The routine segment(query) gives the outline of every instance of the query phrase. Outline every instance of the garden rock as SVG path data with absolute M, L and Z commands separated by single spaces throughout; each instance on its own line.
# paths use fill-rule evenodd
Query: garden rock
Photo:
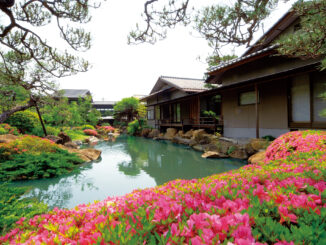
M 10 134 L 6 134 L 4 135 L 0 135 L 0 143 L 8 143 L 18 139 L 20 137 Z
M 250 157 L 249 156 L 248 163 L 253 164 L 263 163 L 266 156 L 266 151 L 261 151 L 255 154 Z
M 71 142 L 71 138 L 65 133 L 64 132 L 60 132 L 58 135 L 58 137 L 60 137 L 61 138 L 63 142 L 60 144 L 64 144 L 68 142 Z
M 222 155 L 218 152 L 214 151 L 208 151 L 204 153 L 204 155 L 203 153 L 201 157 L 204 158 L 221 158 L 224 156 L 220 156 Z
M 193 137 L 193 134 L 194 130 L 192 129 L 188 131 L 182 136 L 185 138 L 189 139 Z
M 204 134 L 206 134 L 205 130 L 203 129 L 197 129 L 199 130 L 195 130 L 193 133 L 193 135 L 192 139 L 193 139 L 197 142 L 199 143 L 201 139 L 202 139 Z
M 248 144 L 247 144 L 244 146 L 246 151 L 249 156 L 250 156 L 256 153 L 258 151 L 254 150 L 254 149 L 249 142 Z
M 240 159 L 248 159 L 248 155 L 245 149 L 243 148 L 235 147 L 233 151 L 229 152 L 229 156 L 233 158 Z
M 177 130 L 174 128 L 168 128 L 166 133 L 164 134 L 164 138 L 167 140 L 172 140 L 175 135 L 177 134 Z
M 258 151 L 266 149 L 268 147 L 269 143 L 267 140 L 263 139 L 251 139 L 250 142 L 250 144 L 255 151 Z
M 192 147 L 194 150 L 204 152 L 204 147 L 202 145 L 198 144 L 194 145 Z
M 68 142 L 63 145 L 69 148 L 76 149 L 80 148 L 79 147 L 76 143 L 73 142 Z
M 57 136 L 53 135 L 47 135 L 45 138 L 57 144 L 63 144 L 63 139 Z
M 143 130 L 142 128 L 141 135 L 142 137 L 146 137 L 146 139 L 151 131 L 152 130 L 148 128 L 144 128 Z
M 65 147 L 64 149 L 65 149 L 70 153 L 76 153 L 83 161 L 88 162 L 96 160 L 100 157 L 101 153 L 101 151 L 96 149 L 91 148 L 87 149 L 73 149 Z
M 229 141 L 224 140 L 220 139 L 219 139 L 218 143 L 216 143 L 217 148 L 218 146 L 218 150 L 220 153 L 227 154 L 228 154 L 228 151 L 231 146 L 234 146 L 235 148 L 235 144 L 234 144 Z
M 90 137 L 86 139 L 85 140 L 86 143 L 91 144 L 95 144 L 99 142 L 99 139 L 97 137 L 93 136 Z
M 158 137 L 160 133 L 158 129 L 152 129 L 150 133 L 148 135 L 149 138 L 153 138 Z
M 79 146 L 80 146 L 84 143 L 80 140 L 74 140 L 76 141 L 71 141 L 74 143 Z
M 187 139 L 180 136 L 175 136 L 172 140 L 173 143 L 188 145 L 189 145 L 190 139 Z

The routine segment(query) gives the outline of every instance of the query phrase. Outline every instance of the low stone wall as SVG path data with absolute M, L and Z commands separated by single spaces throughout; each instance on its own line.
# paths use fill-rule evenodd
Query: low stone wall
M 217 135 L 209 134 L 203 129 L 194 130 L 192 129 L 186 132 L 178 131 L 174 128 L 168 128 L 165 134 L 161 133 L 158 129 L 143 129 L 141 135 L 142 137 L 151 138 L 155 140 L 169 140 L 175 143 L 180 144 L 187 145 L 191 147 L 195 150 L 203 152 L 202 157 L 207 158 L 228 158 L 228 157 L 246 160 L 257 153 L 265 150 L 269 144 L 268 140 L 260 139 L 256 139 L 240 140 L 221 137 L 221 135 Z

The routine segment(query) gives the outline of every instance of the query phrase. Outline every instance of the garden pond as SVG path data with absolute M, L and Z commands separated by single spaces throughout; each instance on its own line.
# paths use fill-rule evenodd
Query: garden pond
M 234 159 L 205 159 L 201 158 L 201 153 L 195 151 L 188 147 L 171 143 L 167 141 L 156 141 L 139 137 L 127 136 L 120 136 L 113 142 L 102 142 L 93 147 L 102 151 L 101 159 L 95 162 L 82 165 L 80 171 L 56 178 L 13 182 L 12 186 L 30 186 L 31 190 L 24 196 L 35 198 L 48 204 L 50 208 L 58 207 L 61 208 L 72 208 L 79 204 L 92 202 L 96 200 L 102 200 L 109 196 L 119 196 L 131 192 L 135 189 L 141 189 L 161 185 L 171 180 L 178 179 L 188 179 L 199 178 L 239 168 L 247 163 L 245 161 Z

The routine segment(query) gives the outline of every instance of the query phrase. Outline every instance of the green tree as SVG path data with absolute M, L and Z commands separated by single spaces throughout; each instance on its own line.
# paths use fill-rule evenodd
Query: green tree
M 140 117 L 140 113 L 143 117 L 144 105 L 139 102 L 139 99 L 138 99 L 134 97 L 129 97 L 127 98 L 123 98 L 121 101 L 117 102 L 115 106 L 114 107 L 114 114 L 116 119 L 121 120 L 121 118 L 126 117 L 127 121 L 129 122 L 133 120 L 134 118 L 138 118 Z
M 0 115 L 0 123 L 6 120 L 9 116 L 17 111 L 24 110 L 34 105 L 41 97 L 41 95 L 48 94 L 50 90 L 55 90 L 55 85 L 53 79 L 71 75 L 81 72 L 87 71 L 89 66 L 88 62 L 66 51 L 61 51 L 52 46 L 47 39 L 47 33 L 43 31 L 45 26 L 50 26 L 54 20 L 58 28 L 58 35 L 63 38 L 70 48 L 77 51 L 82 51 L 90 49 L 90 33 L 81 28 L 79 24 L 83 24 L 89 22 L 91 18 L 89 9 L 93 7 L 95 8 L 100 5 L 92 0 L 71 0 L 63 1 L 23 0 L 15 2 L 14 0 L 0 0 L 0 11 L 2 19 L 0 25 L 0 77 L 5 79 L 7 86 L 2 89 L 3 94 L 10 92 L 10 86 L 16 86 L 26 90 L 29 98 L 24 104 L 14 106 L 2 111 Z
M 201 36 L 207 40 L 209 45 L 214 49 L 215 53 L 222 57 L 221 52 L 221 48 L 225 45 L 233 45 L 237 46 L 244 45 L 249 47 L 254 39 L 254 35 L 262 26 L 263 22 L 283 0 L 241 0 L 231 1 L 228 6 L 222 2 L 205 7 L 199 10 L 193 10 L 190 4 L 191 0 L 168 0 L 165 4 L 158 0 L 147 0 L 144 6 L 143 24 L 137 24 L 136 29 L 130 32 L 128 39 L 129 43 L 141 43 L 145 42 L 154 43 L 158 40 L 166 37 L 167 30 L 174 27 L 178 24 L 191 25 Z M 322 56 L 326 54 L 326 16 L 326 0 L 311 0 L 307 1 L 299 0 L 293 7 L 293 11 L 296 11 L 301 17 L 301 29 L 294 33 L 290 33 L 284 38 L 279 41 L 280 46 L 278 50 L 282 54 L 295 57 L 312 58 Z M 321 65 L 322 70 L 326 68 L 326 58 L 324 58 Z
M 48 99 L 47 103 L 43 106 L 42 110 L 43 117 L 46 123 L 55 126 L 78 126 L 87 124 L 96 125 L 101 117 L 100 112 L 93 108 L 91 102 L 91 96 L 84 99 L 79 99 L 77 103 L 76 101 L 69 103 L 67 98 L 63 97 L 59 99 Z

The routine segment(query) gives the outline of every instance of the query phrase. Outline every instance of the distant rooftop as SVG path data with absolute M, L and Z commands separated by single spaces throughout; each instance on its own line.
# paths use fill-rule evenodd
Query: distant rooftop
M 91 104 L 96 105 L 114 105 L 118 102 L 114 101 L 95 101 Z
M 91 95 L 89 90 L 87 89 L 61 89 L 63 90 L 59 90 L 63 92 L 62 96 L 64 97 L 71 98 L 76 98 L 83 97 L 81 98 L 88 96 L 86 95 Z

